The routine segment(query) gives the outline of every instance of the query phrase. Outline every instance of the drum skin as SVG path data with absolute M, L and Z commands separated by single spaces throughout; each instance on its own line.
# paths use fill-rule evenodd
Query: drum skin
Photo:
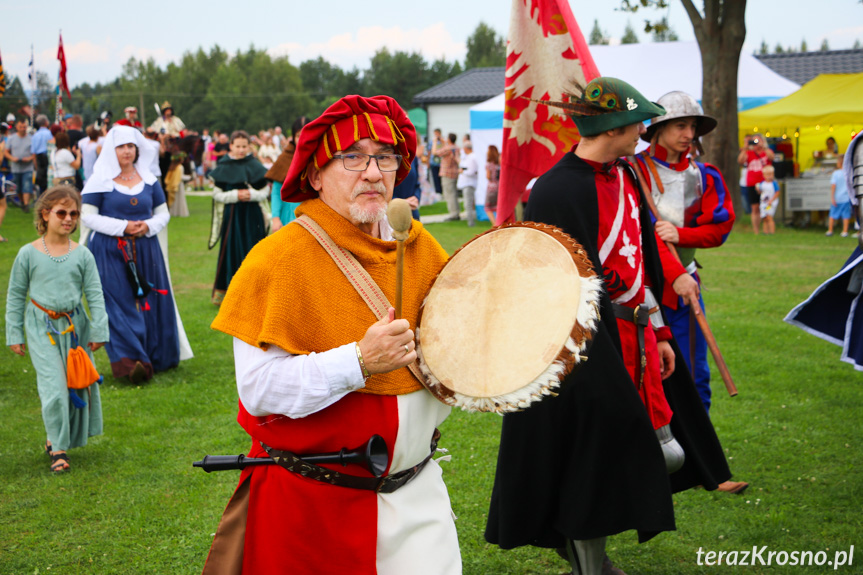
M 455 253 L 436 279 L 423 305 L 417 331 L 417 346 L 421 369 L 426 377 L 429 390 L 443 402 L 470 411 L 508 412 L 521 410 L 546 395 L 553 395 L 563 377 L 584 359 L 583 354 L 595 328 L 600 283 L 581 247 L 559 229 L 542 224 L 520 223 L 495 228 L 476 237 Z

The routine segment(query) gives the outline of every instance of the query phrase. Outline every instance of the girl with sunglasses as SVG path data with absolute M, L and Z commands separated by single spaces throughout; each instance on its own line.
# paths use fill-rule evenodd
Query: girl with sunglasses
M 11 271 L 6 310 L 6 339 L 13 352 L 23 357 L 28 350 L 36 373 L 36 380 L 47 438 L 45 449 L 51 459 L 50 471 L 61 472 L 70 469 L 67 449 L 86 445 L 88 437 L 101 434 L 103 425 L 99 385 L 91 385 L 86 389 L 72 390 L 67 388 L 67 356 L 75 341 L 91 355 L 108 341 L 109 331 L 101 283 L 94 257 L 88 249 L 73 242 L 70 237 L 77 227 L 82 204 L 76 189 L 63 184 L 49 189 L 39 199 L 35 211 L 35 226 L 41 237 L 19 249 Z M 92 320 L 87 314 L 82 303 L 82 296 L 86 296 Z

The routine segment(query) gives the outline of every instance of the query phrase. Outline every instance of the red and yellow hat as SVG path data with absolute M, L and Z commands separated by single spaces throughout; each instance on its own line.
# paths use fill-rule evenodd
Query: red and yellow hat
M 308 183 L 307 171 L 311 161 L 320 169 L 338 153 L 345 150 L 358 141 L 366 138 L 379 142 L 393 145 L 397 153 L 403 156 L 402 162 L 396 173 L 396 185 L 409 173 L 412 160 L 416 151 L 416 131 L 407 114 L 393 98 L 386 96 L 363 97 L 358 95 L 350 95 L 342 98 L 325 110 L 321 116 L 305 125 L 302 130 L 293 158 L 281 191 L 282 201 L 299 202 L 317 197 L 318 193 Z

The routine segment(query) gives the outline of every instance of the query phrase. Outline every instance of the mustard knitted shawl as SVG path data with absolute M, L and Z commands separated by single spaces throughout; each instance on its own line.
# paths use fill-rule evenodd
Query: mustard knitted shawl
M 294 355 L 321 352 L 362 339 L 367 329 L 378 320 L 337 266 L 312 235 L 298 224 L 292 223 L 257 244 L 247 256 L 231 283 L 218 314 L 211 327 L 263 349 L 272 344 Z M 377 239 L 361 231 L 319 199 L 304 201 L 297 210 L 297 216 L 306 214 L 318 223 L 338 245 L 351 252 L 375 281 L 392 304 L 395 297 L 395 276 L 396 242 Z M 435 278 L 447 260 L 446 252 L 418 221 L 413 221 L 409 236 L 405 243 L 405 262 L 403 296 L 403 316 L 414 330 L 421 305 Z M 361 392 L 383 395 L 401 395 L 420 389 L 421 385 L 406 367 L 392 372 L 372 375 Z

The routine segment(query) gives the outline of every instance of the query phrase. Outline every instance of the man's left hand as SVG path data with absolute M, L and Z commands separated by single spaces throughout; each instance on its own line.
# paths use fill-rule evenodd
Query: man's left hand
M 670 344 L 666 341 L 657 342 L 657 350 L 659 354 L 660 362 L 660 368 L 662 380 L 666 379 L 673 374 L 675 367 L 675 354 Z
M 662 241 L 669 242 L 675 244 L 679 243 L 679 233 L 676 226 L 667 221 L 660 221 L 655 224 L 655 229 L 657 234 Z
M 419 200 L 416 196 L 412 196 L 406 199 L 406 200 L 412 210 L 414 210 L 418 209 L 419 205 Z

